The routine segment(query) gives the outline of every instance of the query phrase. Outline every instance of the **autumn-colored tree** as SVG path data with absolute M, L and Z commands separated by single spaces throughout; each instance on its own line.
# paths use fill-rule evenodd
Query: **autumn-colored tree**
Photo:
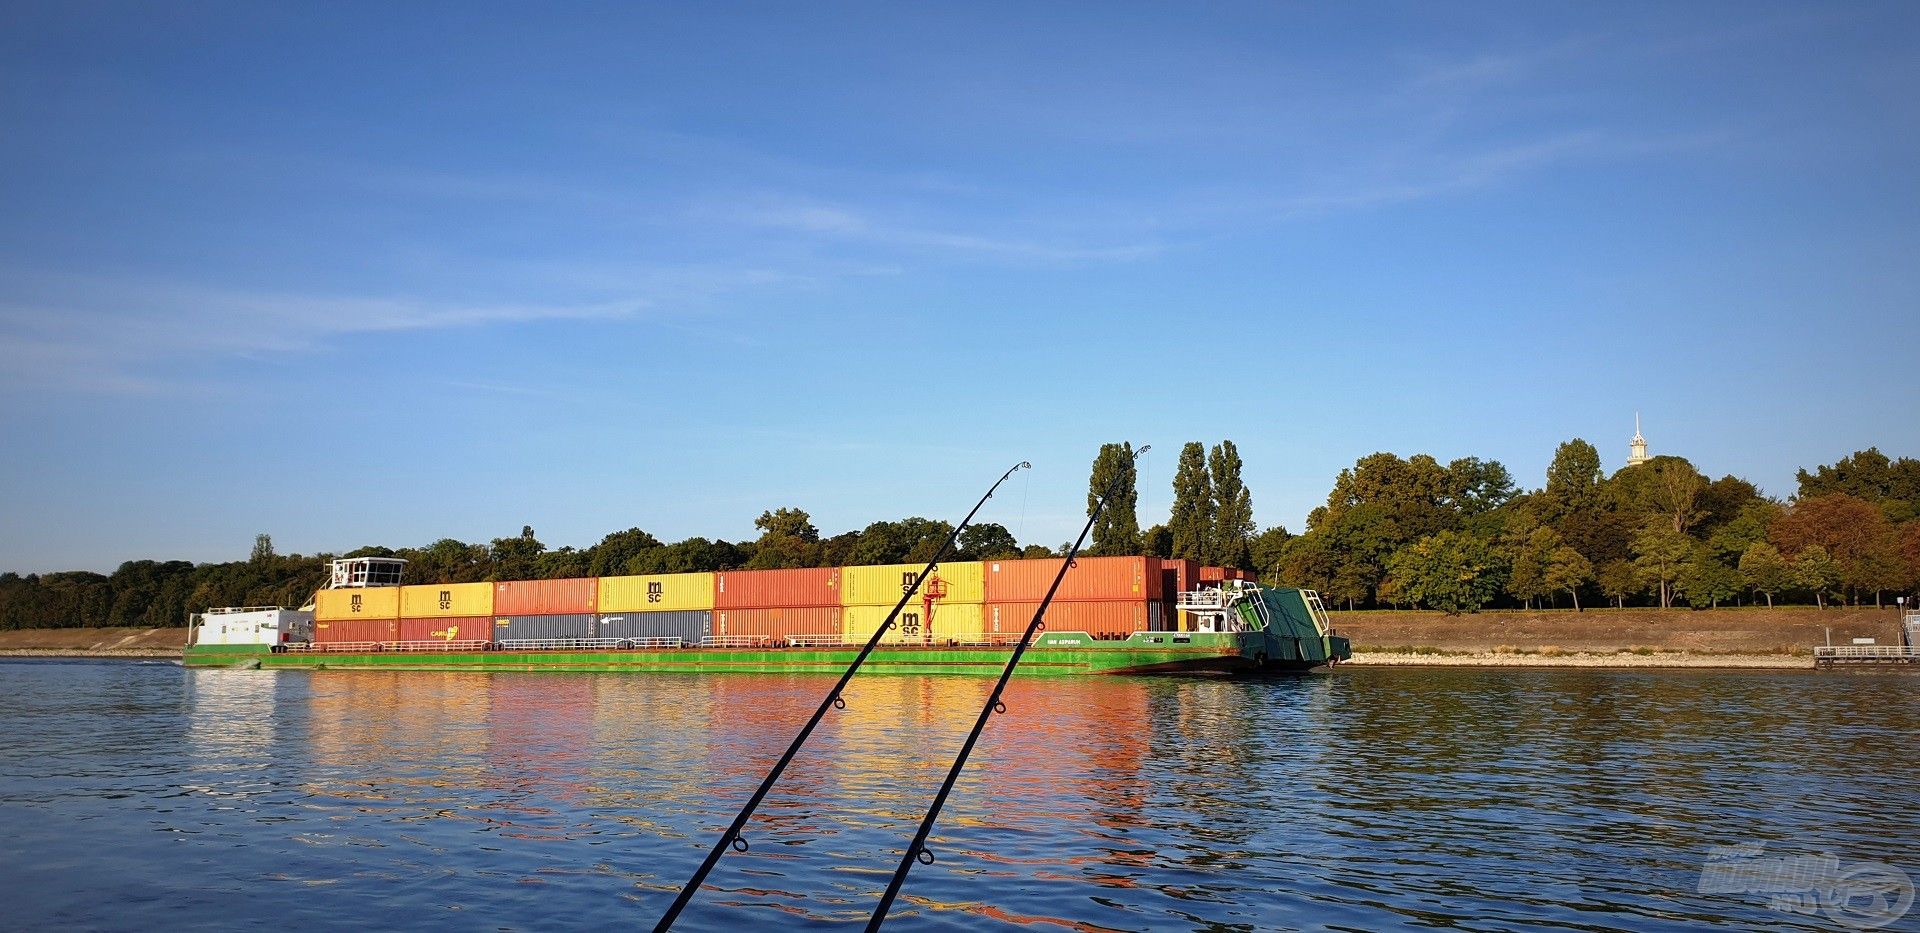
M 1834 493 L 1799 500 L 1769 526 L 1769 539 L 1784 553 L 1796 557 L 1804 548 L 1820 546 L 1837 566 L 1838 577 L 1835 582 L 1853 588 L 1867 589 L 1866 582 L 1880 578 L 1875 571 L 1881 563 L 1879 551 L 1889 531 L 1884 513 L 1871 503 L 1846 493 Z

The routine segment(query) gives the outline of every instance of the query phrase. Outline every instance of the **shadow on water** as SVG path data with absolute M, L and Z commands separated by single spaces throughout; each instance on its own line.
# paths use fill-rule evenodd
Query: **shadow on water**
M 1768 909 L 1763 897 L 1695 893 L 1708 849 L 1740 842 L 1915 868 L 1916 834 L 1883 815 L 1916 812 L 1915 679 L 1678 672 L 1341 669 L 1337 673 L 1253 679 L 1124 678 L 1014 680 L 930 844 L 939 861 L 915 870 L 889 929 L 1041 925 L 1080 929 L 1574 929 L 1821 928 L 1819 920 Z M 0 819 L 16 884 L 13 922 L 25 927 L 344 925 L 517 929 L 651 923 L 832 681 L 820 677 L 192 671 L 160 666 L 0 664 Z M 780 924 L 848 928 L 862 924 L 989 688 L 986 678 L 861 676 L 748 828 L 751 852 L 727 856 L 681 922 L 689 930 Z

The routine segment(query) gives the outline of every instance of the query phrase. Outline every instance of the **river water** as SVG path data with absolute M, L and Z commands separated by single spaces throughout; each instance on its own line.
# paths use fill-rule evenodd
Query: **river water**
M 1335 673 L 1266 681 L 1117 678 L 1015 681 L 932 838 L 935 864 L 915 867 L 887 928 L 1494 930 L 1838 929 L 1882 919 L 1899 904 L 1901 875 L 1920 881 L 1920 676 L 1855 674 L 1345 668 Z M 803 676 L 191 671 L 161 663 L 0 661 L 0 866 L 7 883 L 0 927 L 11 929 L 344 928 L 543 929 L 651 925 L 831 681 Z M 977 678 L 861 677 L 749 828 L 751 851 L 724 859 L 678 929 L 859 928 L 991 684 Z M 1797 858 L 1819 864 L 1880 878 L 1880 893 L 1839 905 L 1834 894 L 1700 893 L 1708 860 Z M 1889 928 L 1920 930 L 1918 909 Z

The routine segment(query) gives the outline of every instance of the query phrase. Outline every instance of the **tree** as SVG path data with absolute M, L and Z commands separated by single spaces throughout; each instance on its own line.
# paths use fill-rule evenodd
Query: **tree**
M 1601 478 L 1600 457 L 1593 445 L 1583 439 L 1575 438 L 1559 445 L 1548 468 L 1544 495 L 1549 504 L 1549 520 L 1556 520 L 1570 513 L 1597 508 Z
M 1825 597 L 1839 580 L 1839 569 L 1824 547 L 1810 544 L 1793 557 L 1794 578 L 1798 585 L 1813 592 L 1819 608 L 1825 609 Z
M 1561 588 L 1548 579 L 1551 562 L 1556 551 L 1563 546 L 1563 541 L 1552 528 L 1543 526 L 1533 530 L 1515 551 L 1507 586 L 1508 592 L 1531 608 L 1534 600 L 1546 597 Z
M 1088 549 L 1089 556 L 1128 556 L 1137 554 L 1142 550 L 1137 515 L 1137 470 L 1130 441 L 1118 444 L 1104 444 L 1094 462 L 1090 478 L 1087 511 L 1091 516 L 1102 496 L 1112 491 L 1092 530 L 1092 547 Z
M 962 530 L 958 543 L 962 559 L 971 560 L 996 560 L 1016 558 L 1020 551 L 1019 545 L 1011 532 L 998 523 L 974 523 Z
M 1656 520 L 1648 524 L 1633 540 L 1634 566 L 1639 579 L 1658 593 L 1661 609 L 1671 608 L 1674 584 L 1692 552 L 1692 540 L 1663 520 Z
M 1451 461 L 1446 468 L 1446 503 L 1453 510 L 1466 518 L 1497 510 L 1511 502 L 1518 494 L 1510 472 L 1499 461 L 1484 461 L 1469 456 Z
M 545 550 L 544 545 L 531 535 L 531 526 L 524 526 L 518 536 L 493 539 L 489 546 L 490 578 L 496 580 L 520 580 L 537 578 L 538 560 Z
M 1883 512 L 1870 502 L 1845 493 L 1832 493 L 1797 501 L 1769 527 L 1769 538 L 1784 553 L 1797 557 L 1800 550 L 1817 545 L 1838 565 L 1838 577 L 1834 582 L 1864 588 L 1866 581 L 1877 576 L 1868 565 L 1882 563 L 1869 552 L 1880 550 L 1889 530 Z
M 765 511 L 753 524 L 763 532 L 763 537 L 770 536 L 790 537 L 805 542 L 811 543 L 819 541 L 819 532 L 812 522 L 809 514 L 803 510 L 795 508 L 780 508 L 772 511 Z
M 1773 545 L 1762 540 L 1751 543 L 1741 555 L 1739 561 L 1739 571 L 1746 584 L 1756 591 L 1765 595 L 1769 609 L 1773 607 L 1773 596 L 1793 584 L 1793 568 Z
M 270 562 L 276 557 L 270 535 L 265 533 L 256 535 L 250 558 L 250 562 L 257 565 Z
M 1241 478 L 1242 461 L 1232 440 L 1224 440 L 1213 447 L 1209 457 L 1208 470 L 1212 477 L 1215 512 L 1210 551 L 1211 561 L 1219 566 L 1247 569 L 1250 565 L 1248 543 L 1256 529 L 1253 517 L 1250 493 Z
M 1689 461 L 1677 457 L 1657 457 L 1644 466 L 1652 473 L 1653 481 L 1651 492 L 1654 506 L 1672 522 L 1673 530 L 1684 534 L 1705 515 L 1698 507 L 1698 501 L 1705 487 L 1705 481 Z
M 625 573 L 628 565 L 643 552 L 663 547 L 662 542 L 654 536 L 637 527 L 608 534 L 590 550 L 588 558 L 588 573 L 594 576 L 617 576 Z
M 1675 583 L 1676 590 L 1696 609 L 1714 606 L 1738 594 L 1743 581 L 1737 571 L 1713 557 L 1704 545 L 1696 544 L 1691 555 L 1680 571 Z
M 1207 469 L 1205 447 L 1199 442 L 1189 442 L 1182 447 L 1173 483 L 1173 504 L 1167 528 L 1171 535 L 1169 556 L 1178 559 L 1204 561 L 1208 559 L 1208 543 L 1214 525 L 1216 506 L 1212 482 Z
M 819 534 L 808 513 L 796 508 L 780 508 L 764 512 L 754 523 L 763 532 L 754 545 L 754 552 L 745 565 L 749 569 L 801 568 L 817 566 L 820 553 Z
M 1390 563 L 1390 573 L 1400 590 L 1413 602 L 1454 615 L 1479 610 L 1499 593 L 1503 582 L 1501 570 L 1490 547 L 1482 540 L 1452 531 L 1444 531 L 1424 538 L 1397 553 Z
M 1167 558 L 1172 558 L 1172 533 L 1168 526 L 1163 524 L 1157 524 L 1148 528 L 1142 535 L 1142 552 L 1144 556 Z
M 1603 564 L 1597 571 L 1596 580 L 1603 594 L 1614 601 L 1617 608 L 1624 608 L 1624 598 L 1640 591 L 1636 572 L 1634 566 L 1630 561 L 1619 559 Z
M 1557 590 L 1564 590 L 1569 593 L 1576 611 L 1581 611 L 1578 595 L 1579 588 L 1593 578 L 1593 568 L 1591 562 L 1570 546 L 1562 545 L 1554 550 L 1548 563 L 1545 578 L 1546 584 Z
M 1261 532 L 1248 544 L 1252 567 L 1262 579 L 1270 579 L 1277 575 L 1283 562 L 1287 547 L 1293 537 L 1284 526 L 1275 526 Z

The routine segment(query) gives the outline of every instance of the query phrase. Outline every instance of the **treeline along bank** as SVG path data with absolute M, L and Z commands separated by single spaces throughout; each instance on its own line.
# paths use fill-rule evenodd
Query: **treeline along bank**
M 1341 472 L 1299 535 L 1279 525 L 1259 530 L 1234 443 L 1186 444 L 1179 457 L 1168 520 L 1142 530 L 1137 517 L 1137 481 L 1128 444 L 1105 445 L 1094 463 L 1088 489 L 1105 489 L 1119 472 L 1123 489 L 1094 530 L 1090 556 L 1155 556 L 1243 570 L 1269 582 L 1318 589 L 1334 608 L 1422 608 L 1464 613 L 1490 607 L 1687 606 L 1876 603 L 1920 590 L 1920 459 L 1892 459 L 1871 448 L 1800 473 L 1793 496 L 1774 499 L 1738 476 L 1708 477 L 1683 457 L 1659 455 L 1606 474 L 1594 445 L 1578 438 L 1559 445 L 1539 489 L 1521 489 L 1499 461 L 1372 453 Z M 757 539 L 735 542 L 697 537 L 666 543 L 638 527 L 611 533 L 592 546 L 548 548 L 530 528 L 484 543 L 443 539 L 422 547 L 364 547 L 342 554 L 280 555 L 262 534 L 247 559 L 221 563 L 131 560 L 109 574 L 75 571 L 39 574 L 0 573 L 0 628 L 182 626 L 189 613 L 214 606 L 303 605 L 326 582 L 329 559 L 354 556 L 404 557 L 409 583 L 431 584 L 570 579 L 738 570 L 851 567 L 925 562 L 953 528 L 945 521 L 910 516 L 825 537 L 801 508 L 775 508 L 756 519 Z M 963 531 L 955 561 L 1051 557 L 1061 549 L 1018 541 L 1004 526 L 985 522 Z

